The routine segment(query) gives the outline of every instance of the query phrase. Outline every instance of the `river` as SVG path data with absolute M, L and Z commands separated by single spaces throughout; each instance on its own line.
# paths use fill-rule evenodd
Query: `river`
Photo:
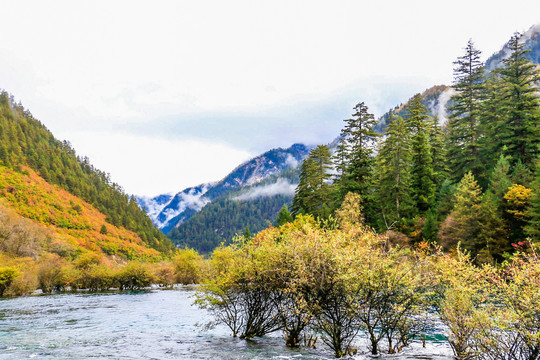
M 321 345 L 316 349 L 292 349 L 285 347 L 281 333 L 260 339 L 248 341 L 233 338 L 224 326 L 205 331 L 198 324 L 203 324 L 211 320 L 206 312 L 192 305 L 194 291 L 190 288 L 180 288 L 173 290 L 152 290 L 141 292 L 60 294 L 44 296 L 32 296 L 0 300 L 0 360 L 15 359 L 207 359 L 333 359 L 332 354 Z M 402 354 L 387 357 L 394 359 L 434 359 L 447 360 L 452 359 L 450 347 L 443 341 L 429 341 L 424 349 L 418 341 Z M 367 355 L 357 354 L 354 359 L 369 359 Z M 367 351 L 359 339 L 360 352 Z

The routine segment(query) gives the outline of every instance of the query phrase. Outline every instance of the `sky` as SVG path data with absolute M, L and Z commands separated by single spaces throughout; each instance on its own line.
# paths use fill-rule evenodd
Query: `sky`
M 0 50 L 0 88 L 9 92 L 61 140 L 69 140 L 79 155 L 88 156 L 95 166 L 106 172 L 131 195 L 151 195 L 178 192 L 187 187 L 219 180 L 241 163 L 271 148 L 286 147 L 298 142 L 309 144 L 329 143 L 336 137 L 355 104 L 363 100 L 376 117 L 432 85 L 452 83 L 453 61 L 459 56 L 470 38 L 483 53 L 483 60 L 500 49 L 515 31 L 523 32 L 540 21 L 540 1 L 473 1 L 469 0 L 373 1 L 216 0 L 178 1 L 16 1 L 0 0 L 2 12 Z

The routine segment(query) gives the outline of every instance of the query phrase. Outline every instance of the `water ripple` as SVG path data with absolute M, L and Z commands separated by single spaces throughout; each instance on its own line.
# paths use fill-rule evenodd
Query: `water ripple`
M 222 359 L 226 360 L 255 359 L 290 359 L 313 360 L 334 358 L 327 349 L 290 349 L 285 347 L 282 335 L 276 334 L 260 339 L 249 341 L 232 338 L 226 328 L 218 327 L 205 333 L 195 324 L 210 321 L 208 314 L 192 305 L 192 290 L 178 289 L 174 290 L 156 290 L 143 292 L 62 294 L 47 296 L 34 296 L 0 300 L 0 360 L 25 359 L 122 359 L 130 360 L 147 359 Z M 443 342 L 432 342 L 425 350 L 418 342 L 400 355 L 388 357 L 394 359 L 429 359 L 448 360 L 452 358 L 450 348 Z M 369 359 L 367 355 L 357 355 L 355 359 Z M 361 339 L 358 346 L 363 346 Z

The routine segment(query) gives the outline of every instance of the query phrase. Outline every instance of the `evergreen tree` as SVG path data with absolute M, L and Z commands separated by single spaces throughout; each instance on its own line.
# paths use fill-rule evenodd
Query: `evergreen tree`
M 277 226 L 281 226 L 294 220 L 286 204 L 285 203 L 278 213 L 277 217 L 275 222 Z
M 431 207 L 434 201 L 435 191 L 434 175 L 431 148 L 429 141 L 429 137 L 428 126 L 429 118 L 426 107 L 422 103 L 422 98 L 420 94 L 416 94 L 409 102 L 406 108 L 407 115 L 406 122 L 411 133 L 412 161 L 412 167 L 411 171 L 412 179 L 412 187 L 411 192 L 414 203 L 418 210 L 423 213 Z
M 362 102 L 354 107 L 355 112 L 350 119 L 345 120 L 346 125 L 341 132 L 343 145 L 338 150 L 338 156 L 343 159 L 347 159 L 346 164 L 342 164 L 338 163 L 338 169 L 343 172 L 338 180 L 340 197 L 341 198 L 350 191 L 360 194 L 364 199 L 367 194 L 370 186 L 369 182 L 372 174 L 372 170 L 374 159 L 373 152 L 373 148 L 379 135 L 373 129 L 376 124 L 373 114 L 369 113 L 366 105 Z
M 532 241 L 536 243 L 540 243 L 540 160 L 537 160 L 536 171 L 534 180 L 532 183 L 532 192 L 530 200 L 530 204 L 527 210 L 526 214 L 528 218 L 527 224 L 525 230 L 526 235 L 530 237 Z
M 536 65 L 532 64 L 525 56 L 529 50 L 525 50 L 525 45 L 520 41 L 521 35 L 516 33 L 510 40 L 509 45 L 511 53 L 509 57 L 503 60 L 505 67 L 500 70 L 502 85 L 502 102 L 500 108 L 503 117 L 502 121 L 496 130 L 496 136 L 499 148 L 506 146 L 514 161 L 521 160 L 528 168 L 532 168 L 534 161 L 540 152 L 540 101 L 538 95 L 538 88 L 535 84 L 540 78 Z
M 437 234 L 438 227 L 437 226 L 436 216 L 434 212 L 430 210 L 426 213 L 426 215 L 424 225 L 422 231 L 422 237 L 426 240 L 434 240 Z
M 483 65 L 480 59 L 481 52 L 475 48 L 473 42 L 469 40 L 464 55 L 458 58 L 454 63 L 456 66 L 454 69 L 454 83 L 453 87 L 456 92 L 451 98 L 450 114 L 448 123 L 449 135 L 449 149 L 448 153 L 454 178 L 459 180 L 467 171 L 471 171 L 477 179 L 481 173 L 482 165 L 479 158 L 479 150 L 480 128 L 479 113 L 482 94 L 483 72 Z
M 412 200 L 410 196 L 411 190 L 411 151 L 410 140 L 408 134 L 408 129 L 404 120 L 400 117 L 393 118 L 393 116 L 387 128 L 386 137 L 379 150 L 376 163 L 376 177 L 377 181 L 376 192 L 376 202 L 382 213 L 384 224 L 384 229 L 390 228 L 392 224 L 399 223 L 401 218 L 411 216 L 412 212 Z
M 300 173 L 300 181 L 294 196 L 292 206 L 292 213 L 294 216 L 303 213 L 321 217 L 326 217 L 330 214 L 330 210 L 333 206 L 332 200 L 333 196 L 332 187 L 329 183 L 331 178 L 330 171 L 332 167 L 331 156 L 329 148 L 324 145 L 320 145 L 311 151 L 307 159 L 302 163 Z
M 253 236 L 250 230 L 249 225 L 246 225 L 243 232 L 243 239 L 246 243 L 250 241 L 253 237 Z
M 519 158 L 515 165 L 511 176 L 512 183 L 522 185 L 526 187 L 530 186 L 531 183 L 533 178 L 532 174 L 528 167 L 524 164 L 522 162 Z
M 494 197 L 498 211 L 502 212 L 505 205 L 504 197 L 508 190 L 512 186 L 512 182 L 509 176 L 510 168 L 509 157 L 502 155 L 500 155 L 499 159 L 490 177 L 489 190 Z
M 347 172 L 348 161 L 348 157 L 350 152 L 349 149 L 349 145 L 345 138 L 341 137 L 339 142 L 336 148 L 336 152 L 333 159 L 334 163 L 334 167 L 336 171 L 336 180 L 338 180 L 344 176 Z
M 438 235 L 442 245 L 446 248 L 453 248 L 459 243 L 474 256 L 484 247 L 478 240 L 478 236 L 481 228 L 480 225 L 481 214 L 480 210 L 481 198 L 481 190 L 477 182 L 471 172 L 468 172 L 461 180 L 456 190 L 453 210 L 441 226 Z
M 504 254 L 511 250 L 509 238 L 509 229 L 502 210 L 499 205 L 499 200 L 497 196 L 488 189 L 482 198 L 480 209 L 480 222 L 479 220 L 480 230 L 478 236 L 478 242 L 479 246 L 478 255 L 478 263 L 487 263 L 498 262 L 504 260 Z
M 437 199 L 437 204 L 436 209 L 437 219 L 440 220 L 444 219 L 451 211 L 453 207 L 454 197 L 457 185 L 453 183 L 450 179 L 445 179 L 442 183 L 439 189 Z
M 438 121 L 438 117 L 434 116 L 428 123 L 429 141 L 432 155 L 433 171 L 433 178 L 436 188 L 439 188 L 448 175 L 448 170 L 446 165 L 447 161 L 447 153 L 443 130 Z
M 496 70 L 493 70 L 486 79 L 483 85 L 483 101 L 480 108 L 480 131 L 483 135 L 479 141 L 479 154 L 480 160 L 484 165 L 484 169 L 493 169 L 497 160 L 497 155 L 507 155 L 506 148 L 500 148 L 500 144 L 497 133 L 501 126 L 503 119 L 502 112 L 500 108 L 502 101 L 502 82 Z

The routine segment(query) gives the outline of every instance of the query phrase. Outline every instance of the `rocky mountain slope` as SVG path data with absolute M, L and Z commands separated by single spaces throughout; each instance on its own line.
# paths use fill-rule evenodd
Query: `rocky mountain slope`
M 204 184 L 184 190 L 174 195 L 161 195 L 151 198 L 137 197 L 136 199 L 140 206 L 145 209 L 155 225 L 166 234 L 201 210 L 206 204 L 234 190 L 241 190 L 263 182 L 268 179 L 278 175 L 285 170 L 297 167 L 309 153 L 310 148 L 302 144 L 294 144 L 287 149 L 279 148 L 270 150 L 241 164 L 219 182 L 211 184 Z M 291 196 L 289 189 L 287 196 Z

